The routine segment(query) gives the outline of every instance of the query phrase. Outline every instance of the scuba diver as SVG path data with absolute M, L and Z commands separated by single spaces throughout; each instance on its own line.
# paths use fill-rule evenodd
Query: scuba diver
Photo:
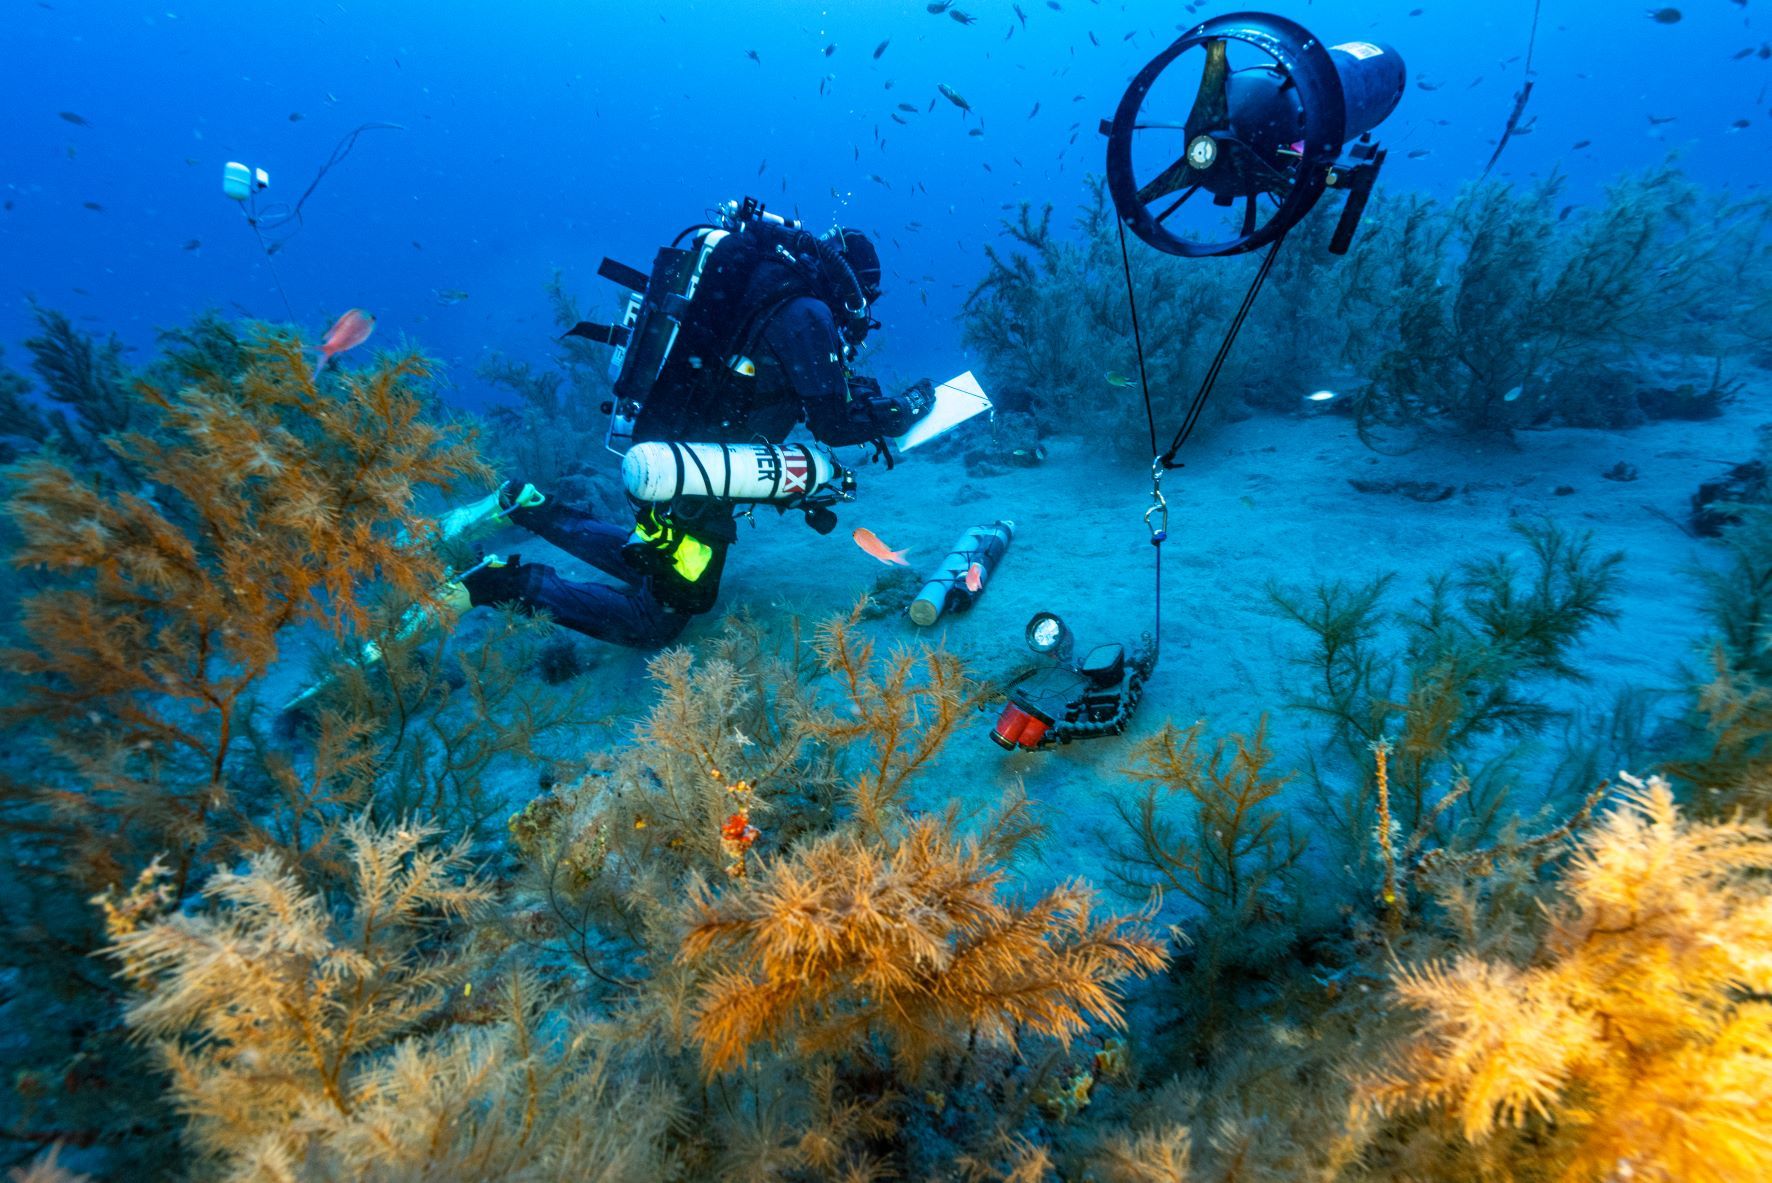
M 749 199 L 720 206 L 711 223 L 690 227 L 659 253 L 650 275 L 605 258 L 598 272 L 630 290 L 621 324 L 578 324 L 567 334 L 613 345 L 614 394 L 607 446 L 624 457 L 622 478 L 636 517 L 632 527 L 598 520 L 588 510 L 552 499 L 516 473 L 499 489 L 499 515 L 614 578 L 615 584 L 567 581 L 545 563 L 484 562 L 461 578 L 449 597 L 457 609 L 496 603 L 546 611 L 562 625 L 614 644 L 648 649 L 673 642 L 692 617 L 714 607 L 727 550 L 736 539 L 735 509 L 761 503 L 801 511 L 820 534 L 836 525 L 832 504 L 853 497 L 854 477 L 830 456 L 831 447 L 871 443 L 891 467 L 889 438 L 901 435 L 932 409 L 936 397 L 926 381 L 897 396 L 883 396 L 878 382 L 852 372 L 857 347 L 877 324 L 870 312 L 882 293 L 878 251 L 863 233 L 842 226 L 818 237 Z M 801 420 L 820 446 L 784 442 Z

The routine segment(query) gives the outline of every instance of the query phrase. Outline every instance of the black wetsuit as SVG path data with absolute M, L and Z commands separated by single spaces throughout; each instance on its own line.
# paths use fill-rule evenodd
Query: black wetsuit
M 831 447 L 859 443 L 901 433 L 927 405 L 917 395 L 881 398 L 877 384 L 849 375 L 844 362 L 844 343 L 830 308 L 819 298 L 804 295 L 781 302 L 755 330 L 751 349 L 756 375 L 741 378 L 720 366 L 669 393 L 649 424 L 644 413 L 636 428 L 636 439 L 674 439 L 681 442 L 781 442 L 803 417 L 814 436 Z M 563 625 L 605 641 L 633 647 L 655 647 L 674 641 L 693 615 L 712 607 L 727 549 L 737 536 L 730 503 L 715 501 L 689 502 L 672 507 L 672 524 L 714 549 L 714 558 L 692 587 L 669 571 L 644 572 L 630 561 L 632 528 L 595 519 L 589 512 L 551 498 L 539 506 L 512 510 L 510 520 L 617 580 L 614 584 L 570 581 L 545 564 L 522 564 L 483 572 L 467 582 L 473 604 L 512 602 L 528 610 L 544 609 Z

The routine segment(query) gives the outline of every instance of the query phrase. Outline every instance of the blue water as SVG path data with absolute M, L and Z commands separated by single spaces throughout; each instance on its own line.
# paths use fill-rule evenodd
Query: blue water
M 654 249 L 718 200 L 752 193 L 823 228 L 837 220 L 877 232 L 889 273 L 878 364 L 902 374 L 946 376 L 965 367 L 955 316 L 1008 203 L 1052 201 L 1065 215 L 1103 161 L 1096 121 L 1110 114 L 1127 79 L 1192 17 L 1180 3 L 1025 2 L 1025 29 L 1001 0 L 961 2 L 978 20 L 968 27 L 917 2 L 813 3 L 422 3 L 400 0 L 256 4 L 115 0 L 7 0 L 0 12 L 0 189 L 0 343 L 17 364 L 31 295 L 145 351 L 155 330 L 208 307 L 300 322 L 315 335 L 347 306 L 375 311 L 382 344 L 401 333 L 448 361 L 464 401 L 481 398 L 472 366 L 488 350 L 540 357 L 553 330 L 541 286 L 556 267 L 594 309 L 611 289 L 592 274 L 604 254 L 647 267 Z M 1653 23 L 1639 4 L 1567 0 L 1545 4 L 1536 53 L 1531 133 L 1510 143 L 1497 175 L 1522 181 L 1560 169 L 1576 202 L 1620 172 L 1660 162 L 1673 149 L 1696 179 L 1750 188 L 1764 177 L 1772 61 L 1730 56 L 1772 37 L 1754 6 L 1702 0 L 1676 25 Z M 1382 38 L 1405 55 L 1412 84 L 1382 136 L 1393 150 L 1384 184 L 1449 196 L 1486 161 L 1520 84 L 1531 2 L 1327 0 L 1273 5 L 1331 39 Z M 273 259 L 289 307 L 239 210 L 219 191 L 222 164 L 235 159 L 269 170 L 275 198 L 294 199 L 347 131 L 369 121 L 399 122 L 406 130 L 367 132 L 306 203 L 303 230 Z M 975 118 L 937 98 L 944 81 L 968 98 Z M 901 100 L 919 107 L 903 127 L 889 120 Z M 467 291 L 461 303 L 441 304 L 437 291 Z

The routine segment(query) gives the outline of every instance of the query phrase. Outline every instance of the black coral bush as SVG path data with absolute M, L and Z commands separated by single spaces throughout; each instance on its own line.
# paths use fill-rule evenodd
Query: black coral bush
M 218 837 L 235 837 L 253 828 L 235 798 L 233 774 L 253 693 L 280 655 L 287 630 L 305 622 L 342 635 L 367 623 L 373 589 L 386 586 L 411 599 L 431 595 L 442 571 L 425 546 L 419 494 L 480 470 L 465 434 L 425 418 L 422 387 L 429 368 L 417 355 L 383 358 L 375 368 L 317 389 L 297 343 L 266 337 L 248 352 L 242 370 L 192 369 L 138 389 L 140 428 L 106 438 L 105 445 L 143 484 L 127 490 L 43 455 L 15 468 L 7 510 L 21 537 L 12 562 L 50 576 L 22 608 L 24 643 L 7 656 L 27 689 L 12 715 L 45 723 L 50 746 L 84 791 L 47 791 L 42 798 L 64 826 L 77 868 L 95 887 L 127 878 L 155 851 L 170 851 L 181 891 L 196 859 Z

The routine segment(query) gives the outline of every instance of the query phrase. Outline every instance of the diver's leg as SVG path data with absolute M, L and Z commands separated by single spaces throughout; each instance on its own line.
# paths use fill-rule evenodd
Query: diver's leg
M 636 585 L 641 581 L 641 574 L 624 557 L 622 550 L 632 531 L 596 519 L 588 511 L 550 499 L 541 505 L 511 509 L 507 515 L 513 523 L 538 536 L 611 577 Z
M 558 623 L 599 640 L 635 648 L 656 648 L 674 641 L 689 621 L 688 615 L 668 611 L 641 586 L 619 586 L 565 580 L 549 565 L 514 562 L 502 568 L 484 568 L 463 580 L 471 605 L 512 604 L 527 612 L 546 610 Z

